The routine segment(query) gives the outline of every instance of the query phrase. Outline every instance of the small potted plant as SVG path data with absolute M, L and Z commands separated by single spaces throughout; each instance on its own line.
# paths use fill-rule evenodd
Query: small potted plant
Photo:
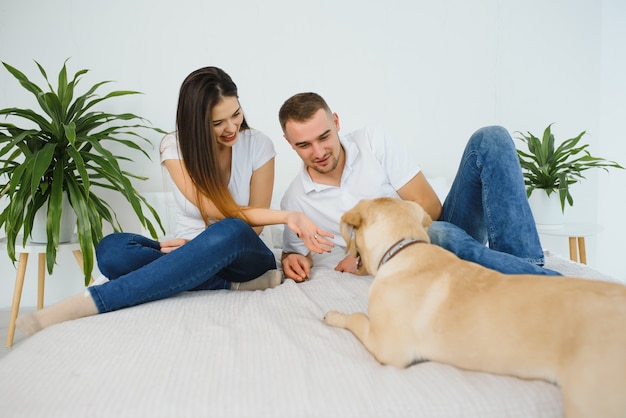
M 560 211 L 563 215 L 565 208 L 565 201 L 572 207 L 573 201 L 569 186 L 585 178 L 582 173 L 590 168 L 601 168 L 607 171 L 609 167 L 623 169 L 618 163 L 601 158 L 592 156 L 587 149 L 589 144 L 579 144 L 586 131 L 582 132 L 575 137 L 566 140 L 557 147 L 555 145 L 555 138 L 551 131 L 552 123 L 545 128 L 541 139 L 529 132 L 525 134 L 520 132 L 517 138 L 526 144 L 528 151 L 518 149 L 517 152 L 522 169 L 528 198 L 536 191 L 549 196 L 558 196 L 560 203 Z
M 83 258 L 83 267 L 86 285 L 91 275 L 94 263 L 94 248 L 103 236 L 103 221 L 108 222 L 116 232 L 121 230 L 115 211 L 107 201 L 96 194 L 97 189 L 119 192 L 130 204 L 137 218 L 153 237 L 158 236 L 154 226 L 144 210 L 148 210 L 162 231 L 163 229 L 157 213 L 136 190 L 131 180 L 147 180 L 121 168 L 119 161 L 132 161 L 128 155 L 136 151 L 150 159 L 149 155 L 136 140 L 152 144 L 140 133 L 146 130 L 163 133 L 160 129 L 149 126 L 144 119 L 131 113 L 109 113 L 97 109 L 101 102 L 115 97 L 138 94 L 134 91 L 113 91 L 100 98 L 95 91 L 110 81 L 105 81 L 92 85 L 83 95 L 77 95 L 75 89 L 80 79 L 89 70 L 80 70 L 69 80 L 65 62 L 59 73 L 56 91 L 52 86 L 43 67 L 35 62 L 47 85 L 47 92 L 31 81 L 21 72 L 8 64 L 2 63 L 8 71 L 26 90 L 34 95 L 41 111 L 14 107 L 0 110 L 0 115 L 26 122 L 20 126 L 0 120 L 0 199 L 7 205 L 0 214 L 0 227 L 6 232 L 8 256 L 15 262 L 15 245 L 21 233 L 24 246 L 31 235 L 37 213 L 42 209 L 47 240 L 46 261 L 48 272 L 52 273 L 56 258 L 56 252 L 60 239 L 64 199 L 70 204 L 65 208 L 75 214 L 71 231 L 75 227 Z M 107 144 L 114 144 L 124 152 L 115 154 L 107 148 Z

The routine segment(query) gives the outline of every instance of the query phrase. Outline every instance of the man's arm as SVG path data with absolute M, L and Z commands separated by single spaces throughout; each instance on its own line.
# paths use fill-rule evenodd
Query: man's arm
M 358 271 L 360 263 L 360 259 L 351 255 L 347 255 L 335 268 L 335 271 L 343 272 L 358 275 L 363 274 Z
M 408 182 L 397 191 L 401 198 L 405 200 L 411 200 L 421 205 L 433 220 L 437 220 L 441 216 L 442 210 L 442 205 L 437 195 L 422 172 L 419 172 Z
M 307 280 L 310 275 L 310 271 L 313 264 L 311 253 L 308 253 L 306 256 L 298 253 L 289 253 L 283 252 L 281 256 L 281 263 L 285 277 L 289 278 L 297 282 L 301 282 Z

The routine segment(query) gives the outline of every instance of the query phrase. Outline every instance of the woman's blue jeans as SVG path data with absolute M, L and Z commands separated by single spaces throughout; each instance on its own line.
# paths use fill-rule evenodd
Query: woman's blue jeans
M 507 274 L 528 274 L 559 275 L 559 273 L 541 267 L 544 263 L 544 256 L 532 213 L 528 203 L 521 169 L 515 146 L 507 130 L 498 126 L 491 126 L 480 129 L 472 135 L 463 154 L 458 171 L 443 205 L 443 212 L 439 221 L 433 222 L 429 230 L 429 235 L 433 243 L 451 251 L 461 258 Z
M 240 219 L 228 218 L 210 225 L 198 236 L 170 253 L 166 254 L 161 252 L 159 243 L 141 235 L 128 233 L 115 233 L 104 237 L 96 248 L 96 256 L 100 272 L 109 278 L 109 282 L 88 288 L 100 313 L 166 298 L 184 291 L 199 290 L 230 289 L 232 282 L 245 282 L 253 279 L 272 269 L 276 269 L 276 262 L 273 252 L 267 247 L 250 226 Z

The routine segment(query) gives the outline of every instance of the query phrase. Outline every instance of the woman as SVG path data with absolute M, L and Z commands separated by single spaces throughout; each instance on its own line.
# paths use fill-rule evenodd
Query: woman
M 303 213 L 269 209 L 274 177 L 274 148 L 269 138 L 248 126 L 239 102 L 236 85 L 223 70 L 213 67 L 206 67 L 191 73 L 181 85 L 177 114 L 177 132 L 166 135 L 161 142 L 161 160 L 172 180 L 177 209 L 177 239 L 158 242 L 136 234 L 116 233 L 103 238 L 96 250 L 99 269 L 109 280 L 48 308 L 17 318 L 17 325 L 27 336 L 59 322 L 111 311 L 169 297 L 184 291 L 222 289 L 245 290 L 262 290 L 280 285 L 281 280 L 273 253 L 258 236 L 263 225 L 284 224 L 301 237 L 310 250 L 318 253 L 329 250 L 332 243 L 323 237 L 332 235 L 318 229 Z

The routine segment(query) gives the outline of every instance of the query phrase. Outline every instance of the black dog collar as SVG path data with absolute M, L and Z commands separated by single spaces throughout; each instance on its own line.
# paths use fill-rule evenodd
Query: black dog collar
M 421 239 L 403 239 L 399 241 L 390 248 L 383 256 L 378 266 L 378 269 L 392 258 L 399 252 L 403 249 L 413 244 L 418 243 L 428 243 L 428 241 L 420 238 Z

